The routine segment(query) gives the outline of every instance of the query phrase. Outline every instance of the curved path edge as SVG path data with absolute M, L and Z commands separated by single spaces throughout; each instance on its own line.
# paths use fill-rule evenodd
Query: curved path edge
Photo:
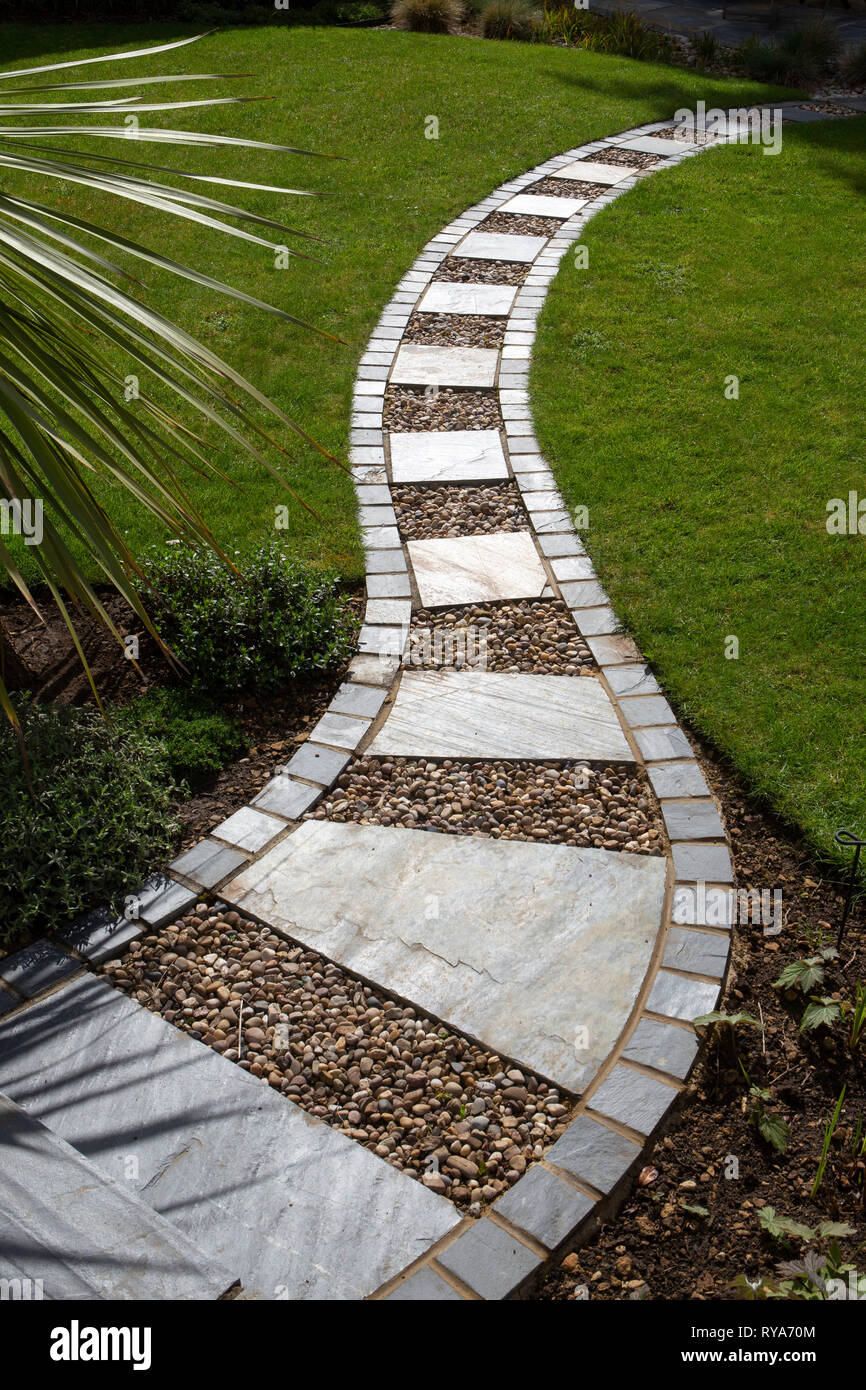
M 663 914 L 648 971 L 617 1043 L 583 1092 L 570 1126 L 554 1146 L 476 1220 L 456 1216 L 448 1232 L 365 1296 L 398 1300 L 498 1299 L 517 1296 L 537 1280 L 550 1259 L 583 1242 L 616 1211 L 655 1133 L 672 1117 L 700 1048 L 690 1020 L 715 1008 L 728 967 L 730 932 L 706 909 L 713 889 L 730 901 L 733 874 L 725 830 L 693 750 L 631 638 L 625 635 L 561 500 L 551 509 L 556 484 L 534 436 L 528 392 L 529 363 L 536 321 L 560 263 L 596 212 L 651 173 L 699 153 L 704 146 L 654 137 L 671 122 L 659 121 L 577 147 L 505 183 L 446 227 L 425 246 L 380 317 L 358 371 L 354 392 L 350 459 L 360 510 L 367 563 L 368 607 L 358 652 L 328 711 L 289 763 L 254 798 L 142 888 L 122 919 L 100 909 L 59 934 L 67 952 L 45 939 L 0 963 L 0 1015 L 10 1013 L 121 951 L 133 940 L 181 915 L 204 893 L 232 900 L 232 880 L 290 834 L 379 730 L 400 677 L 410 615 L 408 567 L 391 505 L 389 444 L 383 426 L 383 399 L 408 322 L 444 259 L 483 221 L 534 183 L 583 158 L 595 162 L 605 149 L 631 145 L 658 158 L 652 169 L 636 170 L 582 207 L 537 249 L 525 281 L 516 291 L 496 365 L 495 384 L 502 415 L 509 478 L 518 484 L 553 592 L 564 598 L 599 667 L 600 678 L 639 766 L 643 764 L 658 799 L 670 841 Z M 674 901 L 692 903 L 673 916 Z

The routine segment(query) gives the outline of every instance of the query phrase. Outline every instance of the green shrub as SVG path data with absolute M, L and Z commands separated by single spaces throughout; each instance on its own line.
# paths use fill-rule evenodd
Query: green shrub
M 158 688 L 148 692 L 128 706 L 113 712 L 118 727 L 141 733 L 156 739 L 164 746 L 173 776 L 193 788 L 215 775 L 229 762 L 246 749 L 247 743 L 241 728 L 225 714 L 207 708 L 185 691 Z
M 841 62 L 841 74 L 846 82 L 855 87 L 866 86 L 866 41 L 849 52 Z
M 704 69 L 711 67 L 718 60 L 720 49 L 719 41 L 716 36 L 707 30 L 697 35 L 692 36 L 689 43 L 698 65 Z
M 595 51 L 649 61 L 665 61 L 676 53 L 676 45 L 669 35 L 649 27 L 632 11 L 605 16 L 600 16 L 601 22 L 587 35 L 586 46 Z
M 529 41 L 537 36 L 542 20 L 541 13 L 532 8 L 523 0 L 490 0 L 480 14 L 480 31 L 484 37 L 494 39 L 509 39 L 523 41 Z
M 140 732 L 113 730 L 95 709 L 29 707 L 21 715 L 33 787 L 32 800 L 14 734 L 6 720 L 0 721 L 0 755 L 5 776 L 0 812 L 0 944 L 9 944 L 22 934 L 50 930 L 93 907 L 109 902 L 119 907 L 125 894 L 136 891 L 145 877 L 168 856 L 178 826 L 171 810 L 175 791 L 164 746 Z
M 464 9 L 461 0 L 396 0 L 391 9 L 391 21 L 399 28 L 417 32 L 436 33 L 451 33 L 458 27 L 463 17 Z
M 771 43 L 748 43 L 740 50 L 740 56 L 747 73 L 756 80 L 802 86 L 811 83 L 833 62 L 839 51 L 839 39 L 834 29 L 821 20 L 813 20 L 791 29 Z
M 161 634 L 185 668 L 191 690 L 221 695 L 251 688 L 264 693 L 279 690 L 290 679 L 325 670 L 349 654 L 355 624 L 332 576 L 309 568 L 288 554 L 277 541 L 271 541 L 248 555 L 235 555 L 236 573 L 210 551 L 200 551 L 181 544 L 150 552 L 143 561 L 147 579 L 146 596 Z

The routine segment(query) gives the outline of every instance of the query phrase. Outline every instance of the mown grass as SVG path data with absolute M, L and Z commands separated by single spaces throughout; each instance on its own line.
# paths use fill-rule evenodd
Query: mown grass
M 818 849 L 833 856 L 833 832 L 843 824 L 866 832 L 866 709 L 863 668 L 866 603 L 866 535 L 828 535 L 828 501 L 866 494 L 863 443 L 863 351 L 866 340 L 866 118 L 785 129 L 782 154 L 766 158 L 759 147 L 726 147 L 648 179 L 592 221 L 587 230 L 588 270 L 564 262 L 543 313 L 532 373 L 532 396 L 540 438 L 569 504 L 589 506 L 587 545 L 621 616 L 686 719 L 722 749 L 784 816 L 803 828 Z M 725 398 L 725 381 L 739 378 L 739 399 Z
M 699 96 L 716 105 L 758 99 L 771 91 L 756 84 L 710 79 L 688 71 L 564 49 L 390 32 L 269 27 L 227 30 L 166 56 L 70 72 L 72 78 L 184 72 L 246 73 L 245 82 L 144 89 L 146 96 L 201 97 L 238 92 L 272 99 L 241 106 L 147 116 L 143 122 L 226 133 L 285 143 L 343 157 L 338 161 L 238 150 L 190 151 L 164 146 L 92 140 L 86 149 L 190 170 L 311 189 L 324 196 L 311 199 L 241 192 L 239 201 L 325 239 L 320 263 L 297 261 L 278 271 L 271 253 L 132 206 L 45 180 L 21 181 L 4 175 L 4 187 L 58 203 L 78 216 L 103 220 L 344 339 L 338 346 L 145 266 L 146 301 L 204 338 L 331 450 L 346 458 L 352 381 L 359 357 L 383 304 L 423 244 L 455 215 L 507 178 L 572 145 L 671 113 Z M 276 504 L 289 504 L 288 541 L 301 556 L 336 568 L 349 580 L 362 573 L 352 491 L 346 475 L 288 437 L 292 460 L 286 477 L 317 513 L 311 517 L 267 473 L 212 438 L 217 459 L 241 492 L 214 476 L 189 478 L 190 491 L 224 547 L 253 545 L 273 532 Z M 20 66 L 139 47 L 194 31 L 177 26 L 46 28 L 5 25 L 3 66 Z M 103 496 L 136 553 L 157 538 L 153 523 L 121 494 L 103 487 Z M 439 118 L 439 139 L 424 138 L 429 115 Z

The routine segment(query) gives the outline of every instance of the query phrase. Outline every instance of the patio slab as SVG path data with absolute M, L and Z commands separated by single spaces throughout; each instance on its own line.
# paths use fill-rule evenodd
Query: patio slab
M 498 429 L 480 430 L 426 431 L 391 434 L 390 439 L 392 473 L 394 484 L 431 483 L 462 483 L 507 480 L 509 473 Z
M 400 346 L 391 377 L 393 384 L 489 387 L 494 385 L 499 353 L 493 349 L 461 347 L 446 347 L 410 343 Z
M 661 919 L 665 877 L 664 858 L 514 841 L 507 842 L 396 828 L 310 821 L 244 871 L 223 892 L 227 899 L 352 971 L 379 984 L 506 1056 L 516 1058 L 569 1090 L 578 1092 L 595 1072 L 625 1024 L 648 966 Z M 435 903 L 435 913 L 418 912 L 423 902 Z
M 418 306 L 418 312 L 461 315 L 483 315 L 505 317 L 513 306 L 517 291 L 516 287 L 506 285 L 435 282 L 427 290 Z
M 423 608 L 482 602 L 541 597 L 547 583 L 547 576 L 529 531 L 508 533 L 411 541 L 407 546 Z
M 600 682 L 594 679 L 511 673 L 412 670 L 404 672 L 394 705 L 368 751 L 370 755 L 536 759 L 574 759 L 634 761 L 614 708 Z

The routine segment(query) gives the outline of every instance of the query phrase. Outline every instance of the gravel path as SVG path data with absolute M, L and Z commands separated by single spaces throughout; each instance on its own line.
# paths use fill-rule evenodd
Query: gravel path
M 526 188 L 525 193 L 534 195 L 556 196 L 589 200 L 606 193 L 610 192 L 610 186 L 603 184 L 592 184 L 582 181 L 549 176 L 541 179 Z M 597 162 L 601 162 L 600 155 Z
M 483 233 L 500 233 L 551 237 L 557 234 L 562 224 L 562 218 L 549 217 L 526 214 L 516 214 L 501 212 L 496 212 L 491 214 L 477 227 L 477 231 Z
M 506 319 L 483 315 L 437 314 L 422 312 L 410 318 L 404 337 L 405 342 L 455 346 L 474 346 L 488 348 L 498 348 L 504 340 Z
M 392 488 L 392 497 L 400 532 L 404 540 L 453 537 L 529 530 L 529 523 L 516 483 L 509 483 L 487 486 L 396 486 Z
M 501 261 L 483 260 L 470 257 L 448 256 L 433 277 L 433 281 L 442 281 L 464 283 L 489 283 L 513 285 L 521 285 L 529 272 L 530 266 L 522 263 Z
M 400 758 L 384 759 L 355 759 L 324 801 L 308 818 L 373 825 L 391 825 L 468 835 L 652 854 L 663 852 L 664 835 L 654 797 L 642 777 L 632 768 L 595 768 L 577 763 L 514 761 L 436 761 Z
M 368 986 L 310 950 L 287 941 L 235 912 L 199 904 L 192 913 L 134 944 L 122 959 L 105 964 L 105 977 L 141 1003 L 241 1066 L 305 1109 L 478 1216 L 482 1206 L 512 1185 L 566 1128 L 572 1101 L 524 1068 L 515 1067 L 452 1030 Z
M 467 429 L 496 429 L 502 426 L 501 413 L 496 393 L 444 387 L 426 393 L 424 388 L 390 387 L 384 397 L 384 430 L 397 432 L 462 430 Z
M 411 665 L 433 669 L 448 666 L 484 664 L 491 671 L 570 675 L 591 675 L 597 668 L 588 646 L 577 630 L 567 606 L 560 599 L 511 601 L 497 604 L 465 605 L 447 610 L 416 610 L 409 636 L 409 660 Z M 461 651 L 468 655 L 480 654 L 476 660 L 458 656 Z

